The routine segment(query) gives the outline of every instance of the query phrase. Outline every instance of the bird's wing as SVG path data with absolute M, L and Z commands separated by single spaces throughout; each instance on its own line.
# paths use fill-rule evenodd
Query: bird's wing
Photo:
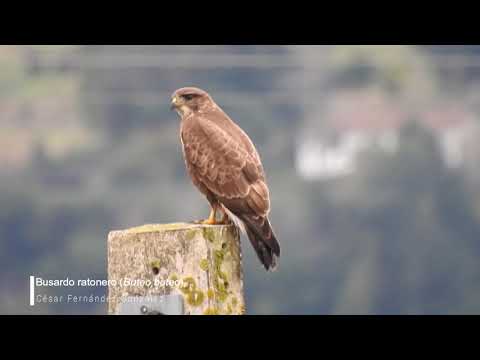
M 247 136 L 239 128 L 228 126 L 218 121 L 212 121 L 206 116 L 198 115 L 186 124 L 182 131 L 182 139 L 186 161 L 190 164 L 198 179 L 215 195 L 239 206 L 236 211 L 262 217 L 267 215 L 270 209 L 269 195 L 262 166 L 258 155 L 252 144 L 250 149 L 244 141 L 251 143 Z

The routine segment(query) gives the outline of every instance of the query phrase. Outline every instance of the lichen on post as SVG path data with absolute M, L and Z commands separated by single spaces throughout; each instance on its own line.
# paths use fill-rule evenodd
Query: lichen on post
M 117 314 L 120 302 L 126 297 L 183 294 L 185 314 L 198 315 L 229 314 L 245 314 L 245 305 L 243 291 L 243 276 L 241 264 L 241 250 L 238 230 L 232 225 L 206 225 L 182 223 L 146 225 L 125 230 L 110 232 L 108 236 L 108 269 L 109 289 L 108 314 Z

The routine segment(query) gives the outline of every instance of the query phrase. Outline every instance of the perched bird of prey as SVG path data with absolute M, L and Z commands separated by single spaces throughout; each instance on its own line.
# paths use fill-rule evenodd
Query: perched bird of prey
M 268 218 L 270 207 L 269 190 L 267 186 L 264 170 L 258 153 L 248 135 L 217 105 L 206 91 L 191 86 L 175 90 L 171 100 L 171 108 L 176 110 L 181 119 L 180 133 L 187 170 L 195 186 L 205 195 L 211 206 L 210 218 L 201 222 L 207 224 L 222 224 L 231 220 L 246 233 L 260 260 L 266 270 L 273 270 L 280 255 L 280 248 Z M 222 221 L 217 221 L 216 215 L 217 211 L 223 212 Z

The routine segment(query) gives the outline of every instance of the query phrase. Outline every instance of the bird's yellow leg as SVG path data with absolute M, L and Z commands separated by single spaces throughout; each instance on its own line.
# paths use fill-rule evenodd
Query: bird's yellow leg
M 201 221 L 202 224 L 210 225 L 214 225 L 217 224 L 216 218 L 216 214 L 217 206 L 213 205 L 215 206 L 212 206 L 210 214 L 208 219 Z

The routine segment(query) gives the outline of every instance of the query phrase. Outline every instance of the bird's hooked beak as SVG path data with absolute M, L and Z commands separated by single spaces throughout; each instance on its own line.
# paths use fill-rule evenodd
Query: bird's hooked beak
M 173 110 L 178 107 L 178 101 L 177 96 L 173 96 L 171 101 L 170 110 Z

